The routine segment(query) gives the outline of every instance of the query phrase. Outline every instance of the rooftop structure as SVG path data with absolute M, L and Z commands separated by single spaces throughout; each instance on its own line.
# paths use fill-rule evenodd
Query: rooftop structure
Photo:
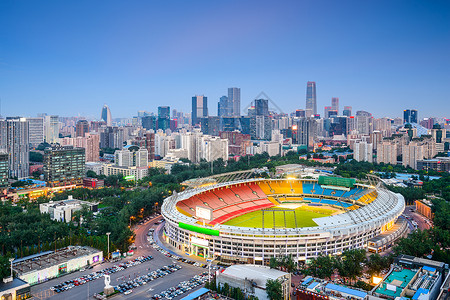
M 369 294 L 367 292 L 359 289 L 346 287 L 346 286 L 331 283 L 325 280 L 320 279 L 307 276 L 300 284 L 295 292 L 297 298 L 292 298 L 295 299 L 357 299 L 361 300 L 366 298 Z M 306 297 L 309 295 L 311 297 Z
M 406 297 L 414 300 L 419 299 L 421 300 L 436 299 L 440 291 L 444 276 L 443 275 L 443 271 L 445 264 L 440 262 L 414 257 L 403 255 L 401 255 L 395 259 L 395 263 L 391 268 L 391 270 L 385 278 L 372 290 L 372 295 L 389 299 L 395 299 L 399 297 Z
M 70 195 L 67 200 L 57 201 L 52 201 L 45 203 L 40 204 L 40 213 L 48 213 L 53 220 L 69 222 L 72 220 L 73 213 L 83 208 L 83 206 L 87 206 L 92 212 L 97 212 L 98 208 L 98 203 L 96 203 L 74 199 Z
M 103 252 L 93 248 L 85 246 L 67 246 L 69 247 L 59 249 L 55 251 L 49 251 L 21 258 L 13 261 L 13 269 L 20 279 L 24 280 L 32 285 L 82 268 L 89 264 L 93 264 L 103 260 Z

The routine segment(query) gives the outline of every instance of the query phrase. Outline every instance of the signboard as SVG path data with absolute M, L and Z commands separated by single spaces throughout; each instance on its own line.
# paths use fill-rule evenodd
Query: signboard
M 133 175 L 128 175 L 130 176 L 125 176 L 124 179 L 128 181 L 135 180 L 135 176 Z
M 180 228 L 208 235 L 220 236 L 220 231 L 212 229 L 206 228 L 201 227 L 193 225 L 180 222 L 178 224 Z
M 112 252 L 112 259 L 119 258 L 120 256 L 120 251 L 115 251 L 117 252 Z
M 63 274 L 67 273 L 67 264 L 63 264 L 59 266 L 58 269 L 58 274 L 61 275 L 59 274 Z
M 318 182 L 321 186 L 322 185 L 341 186 L 351 188 L 353 187 L 356 181 L 355 179 L 351 178 L 330 177 L 328 176 L 319 176 Z
M 204 219 L 210 221 L 213 219 L 213 210 L 210 208 L 203 207 L 199 206 L 196 206 L 196 217 L 202 219 Z
M 93 261 L 94 263 L 99 261 L 99 255 L 93 257 Z
M 203 239 L 195 237 L 196 236 L 191 236 L 191 243 L 196 245 L 199 246 L 208 247 L 208 240 Z

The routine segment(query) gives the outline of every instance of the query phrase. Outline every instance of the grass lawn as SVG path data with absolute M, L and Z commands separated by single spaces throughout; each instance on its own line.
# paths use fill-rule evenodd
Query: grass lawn
M 317 207 L 303 206 L 295 209 L 295 215 L 297 219 L 297 227 L 312 227 L 318 225 L 311 219 L 322 217 L 329 216 L 336 212 L 336 210 Z M 262 227 L 262 211 L 255 211 L 235 218 L 224 223 L 224 225 L 246 227 Z M 296 224 L 294 216 L 294 209 L 289 209 L 284 213 L 283 211 L 275 212 L 275 227 L 280 228 L 285 228 L 284 216 L 286 215 L 286 228 L 295 228 Z M 264 212 L 264 228 L 273 228 L 274 226 L 273 222 L 274 216 L 274 212 Z

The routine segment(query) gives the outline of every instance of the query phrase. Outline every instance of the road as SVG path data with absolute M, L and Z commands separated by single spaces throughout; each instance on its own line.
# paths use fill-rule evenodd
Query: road
M 413 220 L 417 222 L 418 228 L 422 230 L 431 228 L 432 227 L 432 223 L 426 218 L 418 213 L 415 212 L 415 206 L 413 205 L 409 205 L 411 206 L 406 206 L 405 210 L 403 214 L 404 215 L 410 218 L 410 220 Z
M 154 259 L 112 274 L 111 275 L 111 285 L 117 285 L 123 282 L 137 277 L 164 266 L 176 263 L 183 267 L 182 269 L 134 289 L 130 295 L 119 295 L 112 297 L 115 299 L 149 299 L 153 295 L 176 285 L 182 281 L 188 280 L 192 277 L 205 271 L 205 269 L 182 263 L 167 257 L 149 245 L 147 241 L 147 233 L 150 228 L 156 228 L 155 222 L 161 219 L 160 215 L 139 226 L 135 230 L 135 244 L 137 248 L 133 257 L 148 255 L 152 255 Z M 66 275 L 35 286 L 31 287 L 31 292 L 36 299 L 62 299 L 67 300 L 94 299 L 93 294 L 103 291 L 104 283 L 103 277 L 98 279 L 58 294 L 50 291 L 49 288 L 65 281 L 71 280 L 94 271 L 106 268 L 119 263 L 111 263 L 107 262 L 96 266 L 92 269 L 81 272 L 77 272 Z M 185 294 L 175 298 L 177 299 L 186 296 Z

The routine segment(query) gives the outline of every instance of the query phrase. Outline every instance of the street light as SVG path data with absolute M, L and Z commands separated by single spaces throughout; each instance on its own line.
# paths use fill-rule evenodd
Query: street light
M 15 259 L 14 258 L 10 258 L 9 261 L 10 261 L 11 269 L 11 278 L 13 278 L 13 262 Z
M 109 251 L 110 253 L 109 246 L 109 237 L 111 233 L 112 232 L 108 232 L 106 233 L 108 241 L 108 245 L 107 248 L 108 246 L 107 250 L 108 248 L 107 253 L 107 259 L 109 259 Z

